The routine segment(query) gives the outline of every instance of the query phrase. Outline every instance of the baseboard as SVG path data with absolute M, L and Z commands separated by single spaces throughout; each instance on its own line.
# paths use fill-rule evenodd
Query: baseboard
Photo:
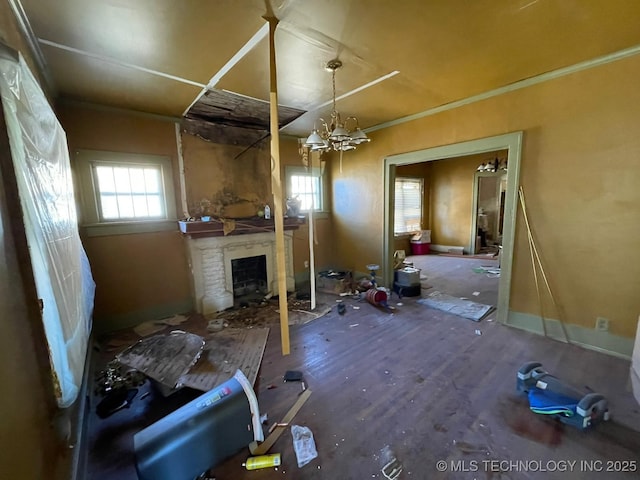
M 608 332 L 603 332 L 572 324 L 564 324 L 567 335 L 570 343 L 581 347 L 629 360 L 631 359 L 634 345 L 634 339 L 615 335 Z M 541 335 L 545 335 L 541 316 L 524 313 L 515 312 L 510 310 L 506 321 L 507 325 Z M 561 322 L 556 319 L 546 319 L 545 324 L 547 337 L 564 342 L 565 340 Z
M 75 417 L 72 422 L 73 427 L 73 435 L 72 439 L 73 451 L 71 461 L 71 465 L 70 480 L 86 480 L 89 449 L 87 434 L 88 430 L 88 421 L 90 413 L 90 384 L 93 378 L 93 336 L 90 336 L 88 344 L 82 381 L 74 408 Z
M 304 271 L 294 273 L 294 280 L 296 288 L 297 290 L 299 287 L 299 285 L 306 286 L 308 286 L 310 282 L 310 273 L 309 269 Z
M 170 317 L 176 314 L 182 314 L 194 311 L 193 299 L 189 298 L 181 301 L 158 305 L 152 307 L 118 315 L 107 315 L 97 316 L 94 320 L 94 332 L 98 335 L 127 328 L 133 327 L 145 321 L 154 320 L 158 320 Z
M 308 283 L 310 279 L 310 275 L 309 271 L 304 271 L 302 272 L 298 272 L 294 275 L 296 286 L 300 283 L 304 284 L 306 282 Z M 356 282 L 360 279 L 364 277 L 369 278 L 371 277 L 371 272 L 351 271 L 352 279 Z M 331 270 L 331 268 L 327 267 L 325 268 L 317 268 L 315 272 L 316 275 L 320 272 Z M 332 269 L 335 271 L 343 271 L 345 270 L 339 269 Z M 382 280 L 380 277 L 378 280 Z
M 464 247 L 462 246 L 451 246 L 447 245 L 431 244 L 430 246 L 430 250 L 435 252 L 446 253 L 450 253 L 450 251 L 455 250 L 459 251 L 464 252 Z

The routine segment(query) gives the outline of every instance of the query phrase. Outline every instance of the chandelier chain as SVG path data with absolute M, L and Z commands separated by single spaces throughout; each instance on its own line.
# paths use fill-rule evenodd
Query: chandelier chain
M 342 67 L 342 63 L 338 58 L 327 62 L 325 69 L 332 73 L 332 110 L 329 122 L 319 117 L 321 128 L 317 128 L 315 122 L 313 130 L 304 143 L 304 147 L 308 147 L 312 150 L 321 152 L 331 150 L 339 151 L 342 159 L 342 152 L 355 149 L 357 145 L 371 141 L 359 127 L 357 118 L 354 116 L 348 116 L 343 122 L 339 113 L 336 108 L 336 70 Z M 346 126 L 349 121 L 353 122 L 353 127 L 351 130 Z
M 333 93 L 332 102 L 332 108 L 333 112 L 336 112 L 336 91 L 335 74 L 336 70 L 334 68 L 332 71 L 332 89 Z

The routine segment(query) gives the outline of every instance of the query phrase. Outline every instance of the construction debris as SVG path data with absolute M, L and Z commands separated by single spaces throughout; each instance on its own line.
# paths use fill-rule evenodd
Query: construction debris
M 168 326 L 178 326 L 187 321 L 187 316 L 177 314 L 172 317 L 167 318 L 155 321 L 153 320 L 144 322 L 134 327 L 133 331 L 141 337 L 146 337 L 158 333 Z
M 209 317 L 212 320 L 222 320 L 232 327 L 262 327 L 271 325 L 279 322 L 279 312 L 278 297 L 265 298 L 258 301 L 249 302 L 243 307 L 234 307 L 215 314 L 215 318 Z M 331 311 L 331 307 L 323 304 L 318 303 L 315 309 L 311 309 L 311 304 L 310 300 L 298 299 L 293 295 L 288 298 L 289 322 L 290 325 L 299 324 L 304 324 L 321 317 L 325 315 Z
M 319 272 L 316 277 L 316 287 L 319 291 L 329 293 L 338 294 L 350 292 L 352 291 L 353 283 L 352 275 L 350 271 L 337 271 L 330 270 Z
M 249 448 L 252 455 L 261 455 L 269 451 L 269 450 L 278 439 L 284 431 L 284 427 L 280 427 L 276 426 L 275 430 L 259 445 L 256 440 L 250 443 Z M 312 391 L 310 389 L 306 389 L 298 398 L 296 402 L 287 413 L 280 423 L 283 424 L 289 424 L 311 395 Z
M 146 381 L 146 376 L 134 369 L 127 368 L 115 359 L 107 364 L 104 370 L 97 373 L 95 383 L 96 385 L 94 393 L 103 397 L 96 407 L 96 412 L 99 417 L 103 419 L 124 408 L 128 408 L 138 392 L 138 387 L 142 386 Z
M 500 277 L 501 270 L 499 267 L 495 268 L 491 267 L 476 267 L 472 269 L 475 273 L 485 273 L 490 278 L 495 278 Z
M 141 337 L 146 337 L 150 335 L 156 334 L 164 329 L 166 325 L 160 324 L 154 321 L 148 321 L 142 323 L 138 325 L 133 329 L 135 333 Z
M 113 360 L 107 364 L 106 368 L 96 375 L 96 394 L 105 395 L 114 390 L 123 388 L 128 389 L 140 386 L 146 381 L 146 377 L 135 369 L 125 368 L 120 362 Z

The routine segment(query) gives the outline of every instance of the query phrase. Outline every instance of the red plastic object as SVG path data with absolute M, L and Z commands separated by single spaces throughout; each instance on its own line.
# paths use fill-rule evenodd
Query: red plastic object
M 424 255 L 429 254 L 430 248 L 430 243 L 417 243 L 412 242 L 411 247 L 412 255 Z
M 387 299 L 387 295 L 385 291 L 373 288 L 366 291 L 366 298 L 368 302 L 374 305 L 379 306 L 386 304 Z

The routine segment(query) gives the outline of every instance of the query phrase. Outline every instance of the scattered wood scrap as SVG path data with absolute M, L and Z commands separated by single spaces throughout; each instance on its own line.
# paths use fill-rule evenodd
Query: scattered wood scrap
M 177 314 L 172 317 L 167 318 L 155 321 L 153 320 L 144 322 L 133 328 L 134 332 L 141 337 L 146 337 L 158 333 L 168 326 L 178 326 L 187 321 L 187 317 Z
M 275 324 L 279 322 L 279 306 L 276 298 L 270 298 L 272 299 L 249 303 L 244 307 L 237 307 L 218 313 L 215 318 L 224 320 L 231 327 L 263 327 Z M 311 302 L 308 300 L 297 299 L 292 297 L 288 299 L 289 321 L 289 325 L 304 324 L 321 317 L 325 315 L 331 311 L 331 306 L 318 303 L 315 309 L 311 310 Z
M 306 389 L 298 398 L 294 405 L 290 409 L 282 420 L 276 424 L 276 427 L 265 440 L 265 441 L 260 444 L 254 441 L 250 443 L 249 448 L 252 455 L 262 455 L 269 451 L 269 450 L 275 443 L 282 434 L 287 425 L 292 421 L 295 416 L 310 396 L 312 392 L 310 389 Z

